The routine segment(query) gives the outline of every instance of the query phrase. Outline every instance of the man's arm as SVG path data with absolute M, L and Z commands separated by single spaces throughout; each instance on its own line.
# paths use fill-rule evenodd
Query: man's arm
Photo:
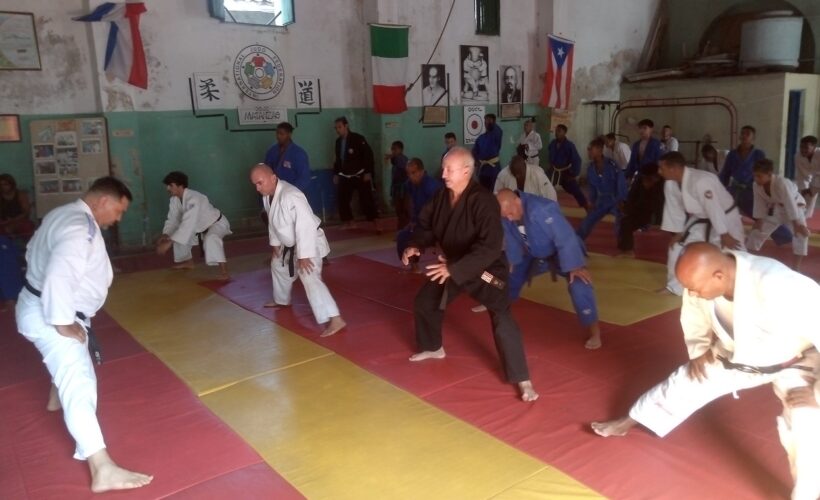
M 757 220 L 761 220 L 767 217 L 768 213 L 768 205 L 763 196 L 763 188 L 757 185 L 753 186 L 753 209 L 752 214 L 753 218 Z
M 361 142 L 361 151 L 363 170 L 364 168 L 364 174 L 372 176 L 374 172 L 375 161 L 373 152 L 370 146 L 364 137 L 362 135 Z
M 686 216 L 685 209 L 683 205 L 682 194 L 680 187 L 676 181 L 668 180 L 664 182 L 664 201 L 661 230 L 675 233 L 681 233 L 685 230 Z
M 169 208 L 166 220 L 161 234 L 169 236 L 174 233 L 179 226 L 182 214 L 181 213 L 181 204 L 177 198 L 173 197 L 169 201 Z
M 718 174 L 719 180 L 724 186 L 728 186 L 731 180 L 733 172 L 735 167 L 735 163 L 739 160 L 736 151 L 732 150 L 727 156 L 724 162 L 723 166 Z
M 421 208 L 418 219 L 418 222 L 412 235 L 408 246 L 416 248 L 420 250 L 435 245 L 436 241 L 433 231 L 433 226 L 434 200 L 430 200 Z
M 74 296 L 86 272 L 88 258 L 91 251 L 91 246 L 87 220 L 78 218 L 57 229 L 55 237 L 56 244 L 51 250 L 46 268 L 44 281 L 41 287 L 41 300 L 43 307 L 44 318 L 50 325 L 74 325 L 77 308 L 75 303 Z
M 164 233 L 169 235 L 171 240 L 183 245 L 188 244 L 193 238 L 196 233 L 196 224 L 198 220 L 201 207 L 202 200 L 195 198 L 189 201 L 188 205 L 181 208 L 182 212 L 181 220 L 177 228 L 171 233 Z
M 582 160 L 573 142 L 571 145 L 571 166 L 570 173 L 575 177 L 579 176 L 581 172 Z
M 294 230 L 296 250 L 296 255 L 298 259 L 304 259 L 317 257 L 317 232 L 318 226 L 315 222 L 315 217 L 305 195 L 300 192 L 292 195 L 288 201 L 290 215 L 292 216 L 291 222 L 294 226 Z
M 796 168 L 795 182 L 798 188 L 801 193 L 811 188 L 811 182 L 813 178 L 813 174 L 811 162 L 805 160 L 798 151 L 795 155 L 795 159 L 794 161 Z
M 630 150 L 630 154 L 626 169 L 625 174 L 627 178 L 632 178 L 638 170 L 638 155 L 636 150 L 637 146 L 634 144 Z

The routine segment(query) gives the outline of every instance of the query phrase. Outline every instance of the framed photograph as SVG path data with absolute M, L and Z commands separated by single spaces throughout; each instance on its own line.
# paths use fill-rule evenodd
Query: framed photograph
M 489 65 L 488 46 L 462 45 L 460 48 L 460 61 L 462 66 L 461 77 L 461 92 L 462 104 L 485 104 L 489 102 L 490 90 Z
M 448 106 L 423 106 L 422 125 L 446 125 L 448 122 Z
M 77 143 L 76 133 L 72 131 L 68 132 L 58 132 L 55 137 L 56 145 L 59 147 L 76 147 Z
M 0 115 L 0 142 L 19 142 L 22 140 L 21 133 L 19 115 L 13 114 Z
M 105 125 L 103 120 L 95 119 L 97 120 L 83 120 L 81 123 L 81 136 L 102 136 L 104 131 Z
M 442 106 L 447 104 L 446 88 L 447 82 L 445 68 L 444 64 L 424 64 L 422 67 L 422 106 Z
M 12 12 L 0 11 L 0 70 L 41 70 L 41 64 L 33 14 L 29 13 Z
M 506 65 L 500 67 L 500 77 L 499 100 L 500 104 L 522 103 L 523 92 L 522 91 L 522 71 L 520 66 L 516 65 Z
M 74 178 L 76 179 L 63 179 L 61 182 L 61 192 L 70 194 L 75 193 L 81 193 L 84 191 L 83 186 L 83 180 Z
M 82 154 L 102 154 L 102 143 L 100 139 L 83 139 L 81 143 L 81 150 Z
M 53 176 L 57 175 L 57 169 L 56 162 L 50 160 L 48 161 L 39 161 L 35 162 L 35 174 L 38 176 Z
M 37 185 L 37 189 L 40 194 L 59 194 L 60 190 L 60 181 L 57 179 L 49 179 L 47 180 L 39 180 Z
M 53 144 L 34 144 L 33 149 L 34 159 L 54 159 L 55 149 Z

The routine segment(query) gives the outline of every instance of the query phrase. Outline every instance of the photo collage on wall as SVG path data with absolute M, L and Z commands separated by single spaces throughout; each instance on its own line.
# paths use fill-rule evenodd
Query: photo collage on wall
M 105 152 L 103 145 L 105 125 L 103 119 L 88 119 L 86 120 L 58 120 L 41 128 L 33 137 L 33 158 L 36 192 L 41 195 L 80 194 L 88 188 L 87 181 L 83 179 L 80 168 L 81 156 L 90 155 L 101 155 Z

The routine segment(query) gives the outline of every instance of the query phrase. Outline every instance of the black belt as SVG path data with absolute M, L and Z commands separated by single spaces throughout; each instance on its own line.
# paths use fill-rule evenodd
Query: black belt
M 283 247 L 282 258 L 282 265 L 284 266 L 286 262 L 288 267 L 289 275 L 292 279 L 295 275 L 295 245 L 289 247 L 285 246 Z
M 773 374 L 789 368 L 813 372 L 813 367 L 800 366 L 796 364 L 804 359 L 806 354 L 814 350 L 813 348 L 805 351 L 796 357 L 786 362 L 774 365 L 762 367 L 730 362 L 726 357 L 718 355 L 717 358 L 723 364 L 724 368 L 748 373 L 759 374 Z
M 692 228 L 696 225 L 701 224 L 706 224 L 706 229 L 705 234 L 704 241 L 709 242 L 712 225 L 711 220 L 707 218 L 700 218 L 689 224 L 688 215 L 687 216 L 687 221 L 686 228 L 684 232 L 681 240 L 681 244 L 687 239 L 690 233 Z M 724 211 L 725 215 L 729 213 L 737 207 L 737 203 L 735 200 L 730 207 Z
M 102 365 L 102 355 L 100 346 L 94 333 L 91 327 L 89 325 L 86 330 L 87 334 L 89 353 L 98 365 Z M 42 293 L 31 285 L 26 279 L 24 285 L 25 289 L 35 296 L 41 298 Z M 74 315 L 82 321 L 86 321 L 87 317 L 84 313 L 77 311 Z
M 197 234 L 198 241 L 200 248 L 202 257 L 205 258 L 205 252 L 203 242 L 203 235 L 206 235 L 210 228 L 217 223 L 223 218 L 223 215 L 220 211 L 220 214 L 216 221 L 209 226 L 203 231 Z

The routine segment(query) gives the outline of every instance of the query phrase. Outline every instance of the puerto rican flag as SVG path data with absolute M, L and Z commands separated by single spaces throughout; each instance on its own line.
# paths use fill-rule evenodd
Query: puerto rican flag
M 551 34 L 548 37 L 548 53 L 547 70 L 544 89 L 541 100 L 541 105 L 558 109 L 567 109 L 569 105 L 573 63 L 574 42 Z
M 146 60 L 139 28 L 139 18 L 147 10 L 143 2 L 133 2 L 117 3 L 106 2 L 101 4 L 90 13 L 73 19 L 77 21 L 90 22 L 110 22 L 110 28 L 105 53 L 104 70 L 109 77 L 116 78 L 142 89 L 147 89 L 148 79 Z

